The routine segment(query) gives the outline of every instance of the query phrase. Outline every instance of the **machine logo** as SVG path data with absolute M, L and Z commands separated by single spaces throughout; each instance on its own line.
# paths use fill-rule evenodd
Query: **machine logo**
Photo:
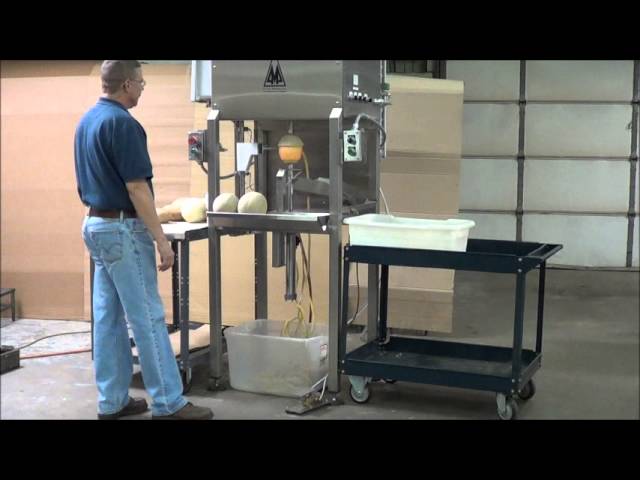
M 278 60 L 271 60 L 269 66 L 266 77 L 264 83 L 264 91 L 286 91 L 286 82 L 284 77 L 283 72 Z

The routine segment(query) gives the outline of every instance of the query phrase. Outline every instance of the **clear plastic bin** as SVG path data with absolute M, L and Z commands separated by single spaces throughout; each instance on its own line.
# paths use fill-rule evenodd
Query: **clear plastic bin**
M 307 338 L 281 337 L 283 321 L 255 320 L 225 330 L 227 345 L 230 384 L 232 388 L 244 391 L 290 397 L 301 397 L 310 391 L 328 372 L 328 331 L 326 325 L 315 325 L 313 337 Z
M 460 251 L 466 251 L 466 247 L 470 229 L 476 225 L 474 221 L 463 219 L 451 219 L 443 220 L 421 219 L 378 214 L 366 214 L 345 219 L 344 223 L 349 225 L 349 244 L 367 246 Z

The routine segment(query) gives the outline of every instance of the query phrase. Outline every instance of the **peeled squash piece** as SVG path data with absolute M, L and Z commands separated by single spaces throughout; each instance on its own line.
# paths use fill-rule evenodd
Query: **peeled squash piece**
M 234 194 L 230 193 L 222 193 L 216 197 L 213 203 L 212 208 L 214 212 L 230 212 L 232 213 L 237 211 L 238 203 L 238 198 Z
M 183 215 L 182 209 L 186 204 L 192 205 L 199 201 L 205 204 L 203 199 L 199 197 L 179 197 L 169 204 L 156 210 L 160 223 L 167 223 L 172 221 L 181 222 L 186 220 Z M 201 222 L 205 221 L 206 215 L 206 209 L 205 212 L 205 217 L 201 220 L 196 220 L 197 222 Z
M 204 222 L 206 219 L 206 205 L 204 199 L 200 198 L 194 198 L 187 201 L 183 203 L 180 209 L 181 214 L 185 221 L 192 223 Z
M 172 204 L 162 207 L 156 210 L 160 223 L 167 223 L 171 221 L 183 221 L 182 216 L 179 205 Z
M 250 213 L 265 214 L 267 211 L 267 201 L 265 197 L 261 193 L 257 192 L 248 192 L 239 199 L 238 206 L 238 213 Z
M 157 209 L 157 213 L 160 223 L 167 223 L 171 221 L 182 221 L 182 217 L 181 213 L 179 209 L 173 209 L 168 206 Z

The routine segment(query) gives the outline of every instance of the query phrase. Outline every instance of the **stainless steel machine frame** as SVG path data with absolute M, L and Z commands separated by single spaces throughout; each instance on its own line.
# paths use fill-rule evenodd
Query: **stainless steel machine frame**
M 205 156 L 208 166 L 209 312 L 211 326 L 209 390 L 225 388 L 222 381 L 223 350 L 221 280 L 221 236 L 227 235 L 253 234 L 255 263 L 255 319 L 268 318 L 267 253 L 267 232 L 287 234 L 294 233 L 328 234 L 330 238 L 329 265 L 329 371 L 326 388 L 330 392 L 340 392 L 339 350 L 341 315 L 342 282 L 342 220 L 351 215 L 376 212 L 379 191 L 380 163 L 384 150 L 379 147 L 382 136 L 378 129 L 370 132 L 372 138 L 365 166 L 369 193 L 367 201 L 359 205 L 343 205 L 344 158 L 343 153 L 343 131 L 351 128 L 345 121 L 362 113 L 376 118 L 383 126 L 387 99 L 385 85 L 386 63 L 382 61 L 268 61 L 211 61 L 212 83 L 209 115 L 207 121 Z M 320 121 L 328 123 L 329 211 L 293 212 L 271 211 L 264 215 L 217 213 L 212 211 L 213 200 L 220 194 L 220 123 L 223 119 L 233 121 L 235 126 L 235 143 L 244 142 L 244 121 L 255 121 L 254 141 L 264 147 L 255 158 L 255 190 L 270 198 L 268 155 L 273 155 L 278 138 L 269 138 L 269 131 L 261 128 L 261 123 L 272 121 Z M 377 264 L 368 267 L 368 301 L 377 304 L 379 270 Z M 377 308 L 369 308 L 367 333 L 371 341 L 375 336 L 377 321 Z M 244 176 L 236 175 L 236 195 L 241 195 L 244 188 Z M 361 75 L 368 70 L 376 75 Z

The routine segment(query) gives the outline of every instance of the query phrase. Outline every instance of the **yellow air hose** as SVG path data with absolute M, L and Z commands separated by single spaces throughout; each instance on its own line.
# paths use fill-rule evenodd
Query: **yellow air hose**
M 309 232 L 307 239 L 309 256 L 306 255 L 303 242 L 301 240 L 302 264 L 302 285 L 300 289 L 300 295 L 295 302 L 296 314 L 284 323 L 282 331 L 282 336 L 296 336 L 301 326 L 305 324 L 305 313 L 302 306 L 304 289 L 306 283 L 309 293 L 309 320 L 306 328 L 304 332 L 304 337 L 308 338 L 313 334 L 315 323 L 316 314 L 312 296 L 310 273 L 311 236 Z M 309 162 L 305 152 L 303 150 L 302 155 L 304 161 L 306 178 L 310 178 Z M 296 263 L 296 285 L 300 277 L 298 270 L 298 266 Z M 310 199 L 307 194 L 307 208 L 310 212 Z M 291 326 L 294 321 L 296 322 L 295 330 L 290 331 Z

